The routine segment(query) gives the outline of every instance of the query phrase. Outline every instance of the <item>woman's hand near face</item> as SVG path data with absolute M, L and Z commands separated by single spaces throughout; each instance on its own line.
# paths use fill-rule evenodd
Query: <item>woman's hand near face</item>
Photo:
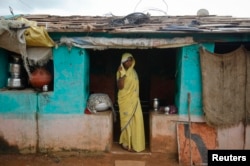
M 124 77 L 126 73 L 123 69 L 122 66 L 119 66 L 118 68 L 119 74 L 119 78 Z
M 119 90 L 120 88 L 120 90 L 124 88 L 125 76 L 126 78 L 125 72 L 123 71 L 121 66 L 119 66 L 118 69 L 119 75 L 119 79 L 118 77 L 117 84 Z
M 118 68 L 119 74 L 122 70 L 122 67 L 121 64 Z

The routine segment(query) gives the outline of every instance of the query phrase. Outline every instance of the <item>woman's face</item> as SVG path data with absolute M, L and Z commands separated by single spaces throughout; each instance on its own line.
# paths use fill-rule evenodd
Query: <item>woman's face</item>
M 130 68 L 133 63 L 133 59 L 134 58 L 130 57 L 127 59 L 128 60 L 124 62 L 123 65 L 126 70 L 127 68 L 128 70 L 129 66 Z

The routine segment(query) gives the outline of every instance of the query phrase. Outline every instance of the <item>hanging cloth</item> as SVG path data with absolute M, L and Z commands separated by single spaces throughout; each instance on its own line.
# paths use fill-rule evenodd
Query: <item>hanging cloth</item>
M 208 51 L 203 48 L 200 49 L 200 58 L 202 74 L 202 81 L 203 109 L 205 114 L 205 118 L 208 124 L 217 127 L 229 127 L 237 124 L 242 121 L 246 119 L 246 82 L 247 78 L 246 61 L 246 51 L 242 45 L 241 47 L 236 50 L 226 54 L 220 54 L 212 53 Z
M 250 124 L 250 51 L 247 51 L 246 56 L 247 54 L 246 59 L 246 69 L 247 73 L 246 88 L 246 96 L 245 94 L 246 98 L 246 120 L 247 124 Z

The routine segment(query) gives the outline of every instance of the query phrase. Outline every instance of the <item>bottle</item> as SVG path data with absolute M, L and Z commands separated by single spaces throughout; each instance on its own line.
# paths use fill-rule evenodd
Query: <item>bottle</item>
M 157 111 L 159 106 L 159 102 L 157 98 L 154 98 L 153 105 L 154 111 Z

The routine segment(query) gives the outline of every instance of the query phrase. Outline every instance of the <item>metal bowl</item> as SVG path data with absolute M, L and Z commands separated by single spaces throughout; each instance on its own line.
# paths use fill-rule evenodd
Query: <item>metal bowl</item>
M 95 110 L 98 111 L 104 111 L 108 109 L 109 107 L 107 103 L 100 103 L 95 105 Z

